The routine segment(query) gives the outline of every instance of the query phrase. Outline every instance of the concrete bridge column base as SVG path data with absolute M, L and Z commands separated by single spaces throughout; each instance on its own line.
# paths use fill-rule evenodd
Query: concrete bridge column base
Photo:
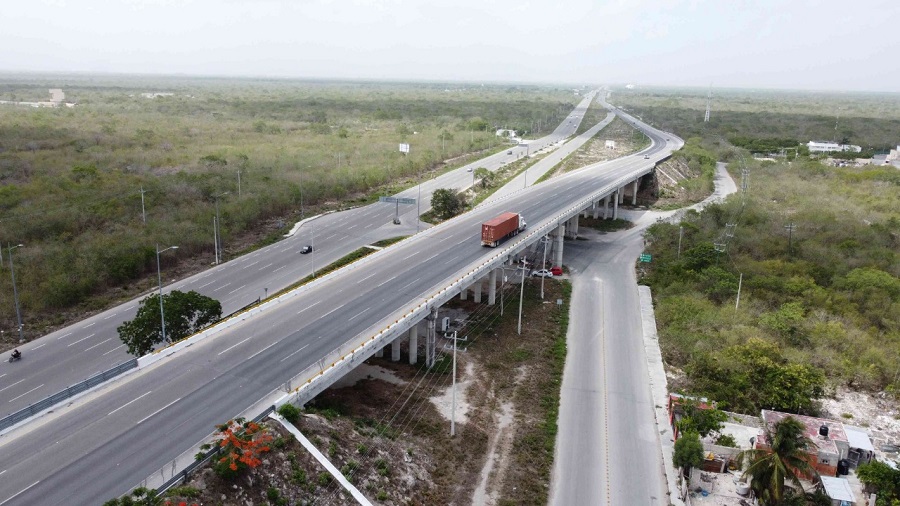
M 473 284 L 472 287 L 474 295 L 474 303 L 482 303 L 482 297 L 483 279 L 480 279 Z
M 467 300 L 467 296 L 468 288 L 462 288 L 460 292 L 460 300 Z
M 400 362 L 401 342 L 401 338 L 399 337 L 392 341 L 391 346 L 391 360 L 394 362 Z
M 409 364 L 414 366 L 417 362 L 418 344 L 418 323 L 409 330 Z
M 563 257 L 563 246 L 565 231 L 565 224 L 560 224 L 557 229 L 555 234 L 556 244 L 554 250 L 554 257 L 553 261 L 555 266 L 561 266 Z
M 603 219 L 606 220 L 608 219 L 610 197 L 608 194 L 604 199 L 604 203 L 603 207 L 604 209 L 604 214 Z
M 488 305 L 495 305 L 496 301 L 497 269 L 492 269 L 489 275 L 488 282 L 489 283 L 488 290 Z
M 634 182 L 632 190 L 632 206 L 636 206 L 636 201 L 638 190 L 640 179 L 641 178 L 637 178 Z
M 613 201 L 614 201 L 613 210 L 613 214 L 612 219 L 616 221 L 618 214 L 618 205 L 622 196 L 622 194 L 620 190 L 616 190 Z

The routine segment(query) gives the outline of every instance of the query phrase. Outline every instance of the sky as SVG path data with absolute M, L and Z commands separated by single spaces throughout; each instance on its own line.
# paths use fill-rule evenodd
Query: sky
M 898 62 L 900 6 L 899 0 L 859 0 L 839 3 L 833 0 L 452 0 L 4 0 L 0 13 L 0 65 L 1 71 L 78 72 L 486 82 L 609 84 L 900 92 L 900 66 Z

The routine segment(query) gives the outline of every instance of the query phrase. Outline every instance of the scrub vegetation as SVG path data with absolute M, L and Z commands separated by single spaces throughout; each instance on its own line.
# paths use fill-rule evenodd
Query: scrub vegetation
M 752 189 L 743 197 L 737 193 L 721 204 L 708 206 L 702 213 L 689 212 L 679 226 L 683 227 L 682 250 L 678 256 L 679 224 L 654 224 L 646 233 L 653 264 L 645 268 L 643 281 L 653 286 L 663 351 L 668 363 L 687 372 L 686 390 L 719 400 L 722 407 L 751 414 L 762 408 L 808 413 L 816 411 L 812 401 L 823 394 L 828 381 L 870 391 L 900 389 L 900 217 L 900 174 L 895 168 L 828 168 L 816 161 L 804 160 L 787 164 L 749 162 Z M 741 286 L 740 307 L 734 309 L 739 282 Z
M 494 135 L 495 126 L 533 132 L 537 124 L 551 130 L 576 103 L 569 89 L 536 86 L 293 81 L 287 80 L 225 80 L 206 78 L 129 78 L 81 76 L 8 76 L 0 86 L 0 100 L 43 100 L 49 88 L 62 87 L 74 108 L 39 109 L 15 106 L 0 106 L 0 242 L 26 245 L 13 252 L 27 339 L 34 338 L 72 319 L 148 289 L 155 266 L 154 244 L 179 244 L 179 254 L 163 260 L 165 271 L 197 270 L 213 261 L 212 222 L 217 205 L 226 259 L 259 243 L 277 241 L 278 229 L 299 217 L 301 205 L 318 210 L 371 201 L 374 196 L 395 192 L 428 171 L 440 171 L 446 161 L 503 148 L 507 141 Z M 14 329 L 12 298 L 0 299 L 0 327 Z M 12 293 L 9 275 L 0 279 L 2 292 Z M 399 142 L 412 146 L 407 156 L 398 151 Z
M 734 145 L 741 145 L 754 152 L 774 152 L 812 140 L 850 143 L 861 146 L 865 150 L 885 151 L 897 146 L 900 129 L 900 93 L 850 93 L 793 91 L 712 89 L 710 122 L 703 123 L 708 90 L 695 88 L 667 89 L 657 88 L 615 89 L 610 102 L 652 122 L 653 126 L 673 132 L 686 139 L 695 135 L 707 139 L 723 139 Z
M 659 223 L 649 228 L 646 237 L 653 263 L 640 265 L 642 280 L 653 287 L 663 354 L 670 368 L 679 371 L 675 388 L 716 399 L 722 408 L 756 415 L 761 408 L 813 414 L 819 410 L 815 400 L 837 386 L 858 390 L 900 393 L 900 224 L 900 171 L 892 167 L 829 167 L 799 149 L 780 151 L 781 147 L 810 140 L 834 140 L 861 145 L 864 149 L 882 149 L 897 144 L 896 132 L 900 131 L 900 95 L 727 91 L 715 90 L 710 123 L 702 122 L 707 90 L 616 90 L 611 101 L 684 138 L 701 149 L 691 156 L 708 168 L 714 159 L 725 161 L 740 190 L 722 203 L 708 206 L 702 213 L 688 212 L 680 224 Z M 775 160 L 754 160 L 746 150 L 775 151 Z M 742 169 L 749 174 L 746 193 L 740 192 Z M 679 255 L 679 227 L 683 232 Z M 735 308 L 740 285 L 740 305 Z

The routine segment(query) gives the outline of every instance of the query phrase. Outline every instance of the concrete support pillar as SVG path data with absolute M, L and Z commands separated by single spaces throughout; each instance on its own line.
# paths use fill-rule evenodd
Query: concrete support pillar
M 598 202 L 594 202 L 593 213 L 592 218 L 596 220 L 599 216 L 600 206 L 600 201 L 596 201 Z
M 622 197 L 622 193 L 621 190 L 617 190 L 615 195 L 614 196 L 613 215 L 612 219 L 615 220 L 617 219 L 618 205 L 619 202 Z
M 492 269 L 489 276 L 488 297 L 488 305 L 495 305 L 496 301 L 497 274 L 497 269 Z
M 579 229 L 579 225 L 580 217 L 581 216 L 577 215 L 572 218 L 571 223 L 571 235 L 573 238 L 577 238 Z
M 467 296 L 468 288 L 465 287 L 461 289 L 460 296 L 460 300 L 467 300 Z
M 382 346 L 383 347 L 379 347 L 374 356 L 377 358 L 381 358 L 383 357 L 384 347 Z
M 426 354 L 426 367 L 431 368 L 434 364 L 434 351 L 436 339 L 435 332 L 436 334 L 436 329 L 437 309 L 435 308 L 427 322 L 427 329 L 425 342 Z
M 393 362 L 397 362 L 400 360 L 401 342 L 401 338 L 397 336 L 391 344 L 391 359 Z
M 418 346 L 418 323 L 409 330 L 409 364 L 414 366 L 417 362 Z
M 483 279 L 478 279 L 472 286 L 473 291 L 474 295 L 474 303 L 482 303 L 482 297 Z
M 633 185 L 632 194 L 632 206 L 636 206 L 636 200 L 640 178 L 636 178 Z
M 608 215 L 609 207 L 610 196 L 608 194 L 604 199 L 604 204 L 603 206 L 604 210 L 604 214 L 603 218 L 604 220 L 608 219 Z
M 624 203 L 624 187 L 625 186 L 621 187 L 617 190 L 617 197 L 618 195 L 617 202 L 620 204 Z
M 554 253 L 553 266 L 561 266 L 563 257 L 563 246 L 565 230 L 565 224 L 560 224 L 557 230 L 556 235 L 556 244 L 554 249 Z

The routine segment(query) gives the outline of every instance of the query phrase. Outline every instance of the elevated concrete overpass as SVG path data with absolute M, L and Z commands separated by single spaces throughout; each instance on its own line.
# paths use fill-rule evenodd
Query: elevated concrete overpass
M 425 339 L 433 341 L 433 319 L 441 303 L 487 284 L 489 304 L 498 269 L 547 234 L 556 234 L 559 254 L 566 230 L 577 232 L 577 216 L 583 212 L 614 214 L 627 189 L 682 143 L 674 136 L 646 128 L 654 144 L 643 153 L 583 169 L 515 193 L 406 240 L 267 304 L 249 317 L 217 333 L 215 338 L 182 345 L 178 353 L 145 367 L 75 405 L 63 409 L 6 437 L 0 445 L 0 461 L 7 463 L 0 471 L 0 504 L 94 504 L 126 491 L 145 476 L 165 477 L 160 468 L 173 472 L 179 467 L 170 464 L 182 450 L 191 448 L 210 433 L 214 425 L 242 413 L 252 415 L 263 406 L 281 402 L 305 402 L 354 366 L 390 344 L 393 353 L 404 339 L 416 340 L 420 321 L 433 318 Z M 480 223 L 506 210 L 525 214 L 530 228 L 495 250 L 480 246 Z

